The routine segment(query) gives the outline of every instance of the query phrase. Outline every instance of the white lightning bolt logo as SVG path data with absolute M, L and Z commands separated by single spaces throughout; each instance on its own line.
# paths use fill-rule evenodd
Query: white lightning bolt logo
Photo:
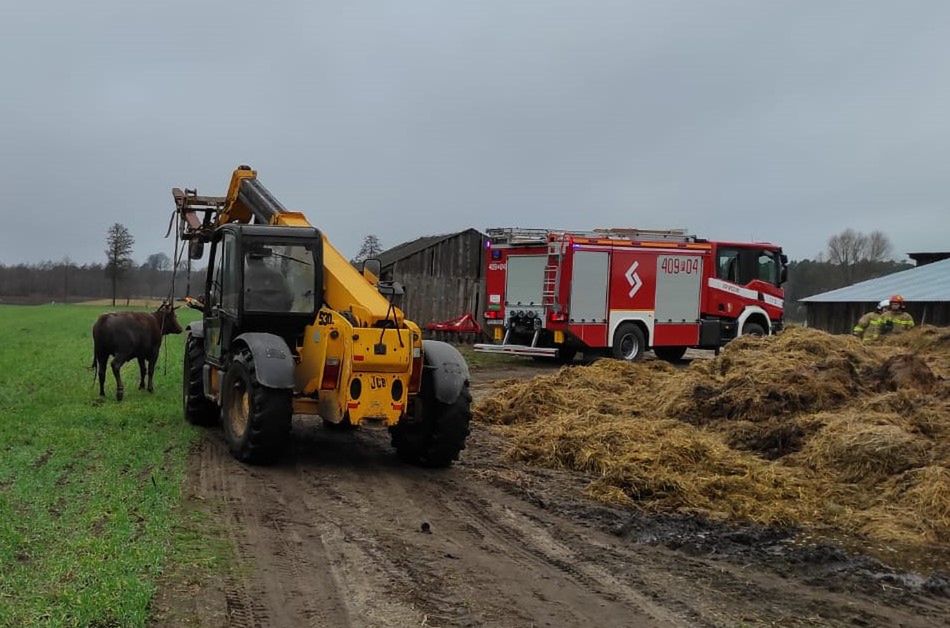
M 636 271 L 640 262 L 634 261 L 626 271 L 625 276 L 630 286 L 628 296 L 632 299 L 642 286 L 644 284 Z

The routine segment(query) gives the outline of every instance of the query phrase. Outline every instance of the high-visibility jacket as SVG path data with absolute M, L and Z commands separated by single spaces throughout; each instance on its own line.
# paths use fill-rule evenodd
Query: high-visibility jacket
M 853 329 L 853 334 L 859 338 L 863 338 L 865 335 L 868 328 L 872 322 L 881 315 L 876 311 L 872 311 L 867 313 L 861 317 Z
M 913 317 L 905 311 L 900 311 L 896 312 L 888 310 L 883 313 L 870 323 L 865 333 L 864 338 L 868 340 L 874 340 L 882 335 L 893 334 L 899 334 L 909 330 L 915 326 Z

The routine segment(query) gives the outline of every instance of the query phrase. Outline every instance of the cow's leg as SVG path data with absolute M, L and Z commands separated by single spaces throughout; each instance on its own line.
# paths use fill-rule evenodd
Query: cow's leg
M 150 393 L 154 392 L 153 380 L 154 376 L 155 369 L 157 361 L 157 355 L 148 360 L 148 386 L 147 388 Z
M 117 384 L 116 399 L 120 402 L 124 396 L 124 386 L 121 378 L 120 369 L 127 360 L 124 356 L 117 355 L 113 358 L 111 366 Z
M 97 356 L 97 362 L 99 385 L 99 393 L 101 397 L 105 395 L 104 388 L 104 384 L 106 376 L 106 371 L 108 364 L 109 354 L 104 355 Z
M 138 362 L 140 373 L 140 380 L 139 391 L 145 388 L 146 369 L 145 358 L 138 357 Z M 151 380 L 149 383 L 149 390 L 151 393 Z

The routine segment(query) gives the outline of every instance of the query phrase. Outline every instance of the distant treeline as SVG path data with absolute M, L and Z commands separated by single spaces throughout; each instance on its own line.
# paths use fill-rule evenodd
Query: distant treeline
M 54 302 L 75 302 L 112 297 L 111 282 L 104 265 L 96 263 L 79 265 L 62 262 L 44 262 L 37 264 L 0 265 L 0 302 L 9 303 L 32 304 Z M 124 272 L 118 283 L 117 303 L 130 298 L 145 298 L 162 299 L 170 294 L 173 274 L 171 270 L 145 264 L 130 268 Z M 191 295 L 196 296 L 204 291 L 204 269 L 191 271 Z M 175 280 L 175 296 L 179 298 L 187 295 L 187 272 L 183 264 Z
M 111 285 L 104 264 L 77 265 L 60 262 L 45 262 L 33 265 L 0 266 L 0 302 L 13 303 L 75 302 L 86 300 L 111 298 Z M 826 261 L 807 259 L 789 262 L 789 281 L 785 284 L 786 298 L 786 315 L 789 321 L 804 321 L 804 307 L 796 301 L 802 298 L 913 267 L 910 263 L 889 261 L 862 261 L 847 266 Z M 119 282 L 118 302 L 129 298 L 163 298 L 171 292 L 172 270 L 158 268 L 147 263 L 126 270 Z M 204 293 L 204 268 L 191 272 L 191 295 L 196 296 Z M 184 266 L 178 273 L 176 280 L 176 298 L 187 296 L 187 274 Z
M 849 265 L 837 264 L 827 261 L 807 259 L 789 262 L 788 281 L 785 285 L 786 319 L 795 322 L 805 321 L 805 310 L 803 304 L 798 303 L 799 299 L 825 292 L 914 267 L 911 263 L 887 260 L 883 261 L 859 261 Z M 891 295 L 880 295 L 881 300 Z

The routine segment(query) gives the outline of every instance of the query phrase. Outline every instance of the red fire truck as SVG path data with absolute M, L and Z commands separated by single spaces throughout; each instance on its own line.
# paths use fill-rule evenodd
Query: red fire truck
M 572 360 L 578 351 L 608 352 L 617 358 L 636 361 L 650 348 L 658 357 L 673 361 L 680 359 L 688 348 L 717 349 L 737 336 L 773 334 L 783 325 L 783 286 L 787 273 L 787 258 L 780 247 L 769 243 L 718 242 L 701 239 L 680 230 L 603 229 L 588 232 L 518 229 L 490 229 L 487 255 L 485 320 L 495 343 L 474 345 L 476 351 Z

